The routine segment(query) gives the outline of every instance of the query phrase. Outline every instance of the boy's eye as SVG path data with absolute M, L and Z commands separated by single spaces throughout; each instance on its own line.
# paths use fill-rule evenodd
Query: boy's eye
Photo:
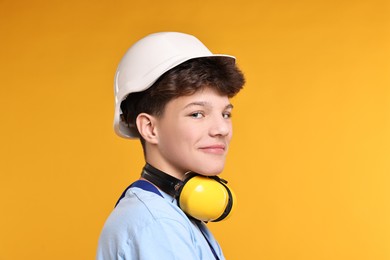
M 200 112 L 193 112 L 195 113 L 191 113 L 190 116 L 193 118 L 202 118 L 204 115 Z
M 231 116 L 231 112 L 226 112 L 222 114 L 223 116 L 223 118 L 227 119 L 231 118 L 232 114 Z

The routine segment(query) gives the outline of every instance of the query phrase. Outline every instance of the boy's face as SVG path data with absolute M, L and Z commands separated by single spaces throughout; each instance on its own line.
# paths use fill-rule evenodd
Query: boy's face
M 156 146 L 157 150 L 156 157 L 152 160 L 156 167 L 181 179 L 186 171 L 192 171 L 204 175 L 214 175 L 218 174 L 223 170 L 228 149 L 232 134 L 232 130 L 231 113 L 232 107 L 227 96 L 222 96 L 214 90 L 210 88 L 205 88 L 192 95 L 179 97 L 168 102 L 162 116 L 156 119 L 157 142 Z

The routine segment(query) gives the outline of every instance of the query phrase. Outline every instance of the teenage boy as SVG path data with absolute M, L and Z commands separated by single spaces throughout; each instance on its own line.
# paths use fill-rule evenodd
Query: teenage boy
M 115 79 L 115 96 L 116 106 L 114 124 L 115 131 L 119 136 L 127 138 L 139 138 L 143 148 L 146 165 L 142 171 L 141 178 L 126 190 L 107 220 L 100 236 L 97 255 L 98 260 L 122 259 L 161 260 L 224 259 L 221 248 L 205 225 L 208 220 L 192 216 L 178 204 L 178 188 L 195 173 L 224 187 L 224 183 L 216 176 L 222 172 L 232 133 L 231 115 L 233 107 L 229 99 L 238 93 L 244 84 L 244 76 L 235 64 L 235 58 L 231 56 L 213 54 L 195 37 L 187 34 L 172 32 L 150 34 L 136 43 L 128 50 L 118 67 Z M 200 200 L 198 207 L 207 207 L 211 200 Z M 225 217 L 229 210 L 217 220 Z

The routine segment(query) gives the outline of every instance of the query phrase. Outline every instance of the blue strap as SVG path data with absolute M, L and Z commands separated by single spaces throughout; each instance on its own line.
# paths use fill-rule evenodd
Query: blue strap
M 202 227 L 201 226 L 201 222 L 199 220 L 195 220 L 198 227 L 208 244 L 216 260 L 219 260 L 219 258 L 215 250 L 211 244 L 211 243 L 204 232 L 203 231 Z
M 120 200 L 124 198 L 126 193 L 130 188 L 135 187 L 140 188 L 146 191 L 152 192 L 162 197 L 163 199 L 163 196 L 155 186 L 149 182 L 144 180 L 138 180 L 125 189 L 125 190 L 120 197 L 115 205 L 115 207 L 117 206 L 120 201 Z

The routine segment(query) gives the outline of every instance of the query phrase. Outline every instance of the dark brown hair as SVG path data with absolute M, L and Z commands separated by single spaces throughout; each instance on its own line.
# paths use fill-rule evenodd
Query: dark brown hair
M 245 82 L 244 76 L 237 66 L 232 58 L 224 57 L 206 57 L 200 58 L 192 59 L 181 64 L 164 73 L 151 87 L 144 91 L 129 94 L 121 104 L 121 109 L 123 113 L 120 118 L 127 123 L 129 127 L 136 129 L 136 118 L 141 113 L 146 113 L 155 116 L 161 116 L 164 112 L 165 105 L 172 99 L 182 96 L 191 95 L 205 87 L 214 88 L 217 92 L 230 98 L 236 95 L 242 88 Z M 144 139 L 140 136 L 142 145 L 144 146 Z

